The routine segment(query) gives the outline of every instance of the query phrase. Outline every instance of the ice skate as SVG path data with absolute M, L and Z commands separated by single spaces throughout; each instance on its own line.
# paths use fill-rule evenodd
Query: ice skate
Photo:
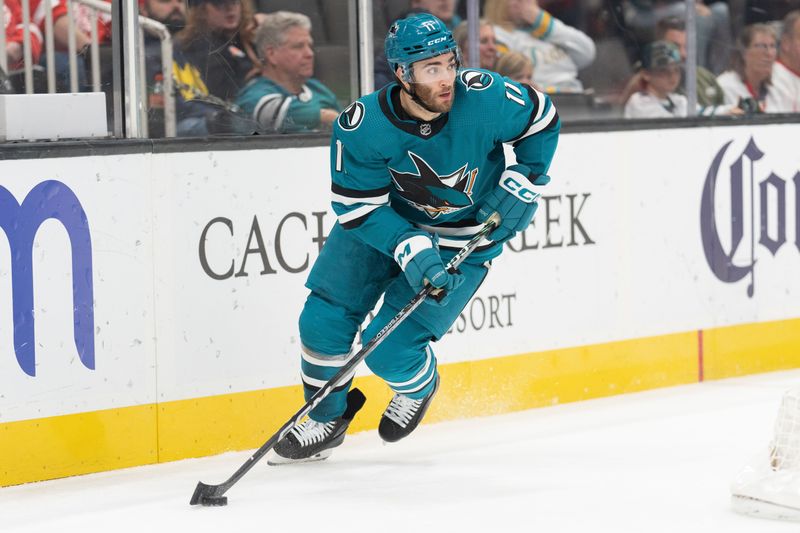
M 342 416 L 328 422 L 317 422 L 309 418 L 294 428 L 274 446 L 274 453 L 267 461 L 270 465 L 292 464 L 319 461 L 326 459 L 331 455 L 334 448 L 342 444 L 344 440 L 346 431 L 355 414 L 360 410 L 365 401 L 365 396 L 357 389 L 353 389 L 347 395 L 347 409 Z
M 396 442 L 407 436 L 418 426 L 429 407 L 432 399 L 439 387 L 439 378 L 437 374 L 434 387 L 430 394 L 423 398 L 416 400 L 402 394 L 396 393 L 384 412 L 380 421 L 378 431 L 382 439 L 386 442 Z

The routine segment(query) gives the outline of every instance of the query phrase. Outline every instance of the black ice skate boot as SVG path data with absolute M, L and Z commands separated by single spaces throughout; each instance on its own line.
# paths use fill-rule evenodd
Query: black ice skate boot
M 318 461 L 328 458 L 332 454 L 332 449 L 342 444 L 347 429 L 356 414 L 365 403 L 365 397 L 359 389 L 352 389 L 347 396 L 347 408 L 343 415 L 331 421 L 323 423 L 308 419 L 294 428 L 272 448 L 276 454 L 267 461 L 269 465 L 277 465 Z
M 381 438 L 387 442 L 396 442 L 407 436 L 418 426 L 429 407 L 432 399 L 439 387 L 439 377 L 437 374 L 435 384 L 430 394 L 423 398 L 415 400 L 397 392 L 384 412 L 380 421 L 378 431 Z

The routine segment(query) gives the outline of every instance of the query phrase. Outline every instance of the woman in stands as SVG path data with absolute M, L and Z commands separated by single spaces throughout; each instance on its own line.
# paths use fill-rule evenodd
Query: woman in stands
M 495 34 L 500 54 L 510 51 L 520 52 L 530 57 L 536 70 L 535 82 L 547 92 L 579 92 L 584 89 L 578 77 L 578 71 L 592 63 L 596 53 L 595 45 L 591 38 L 582 32 L 561 22 L 539 7 L 537 0 L 487 0 L 485 6 L 485 16 L 495 27 Z
M 754 24 L 745 27 L 739 36 L 737 49 L 733 59 L 733 69 L 721 74 L 717 79 L 724 92 L 726 103 L 731 104 L 745 103 L 742 107 L 751 112 L 779 112 L 781 108 L 778 96 L 773 88 L 771 80 L 772 70 L 777 58 L 777 34 L 771 26 L 764 24 Z

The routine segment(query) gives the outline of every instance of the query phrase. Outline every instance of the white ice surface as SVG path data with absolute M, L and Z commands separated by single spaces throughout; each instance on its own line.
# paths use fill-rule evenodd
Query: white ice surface
M 730 510 L 729 484 L 741 466 L 767 445 L 783 391 L 800 382 L 800 370 L 639 393 L 494 417 L 422 426 L 408 441 L 384 446 L 374 431 L 350 436 L 327 462 L 270 468 L 264 460 L 228 492 L 229 506 L 221 508 L 191 507 L 187 504 L 197 482 L 221 483 L 250 455 L 236 453 L 0 489 L 0 530 L 4 532 L 236 532 L 462 532 L 467 531 L 594 532 L 693 532 L 758 533 L 800 531 L 800 525 L 739 516 Z

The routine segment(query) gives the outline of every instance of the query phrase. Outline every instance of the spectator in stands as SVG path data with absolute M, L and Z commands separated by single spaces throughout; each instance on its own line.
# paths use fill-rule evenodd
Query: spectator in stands
M 456 0 L 411 0 L 410 5 L 411 9 L 427 12 L 432 14 L 444 22 L 448 29 L 452 30 L 461 23 L 461 19 L 456 13 Z
M 533 64 L 529 57 L 519 52 L 510 52 L 503 55 L 497 60 L 495 68 L 496 72 L 513 80 L 522 83 L 535 87 L 533 80 L 534 69 Z
M 771 82 L 772 71 L 777 57 L 777 40 L 775 31 L 771 26 L 763 24 L 754 24 L 745 27 L 739 37 L 737 51 L 733 59 L 733 69 L 723 73 L 717 79 L 725 94 L 725 103 L 730 104 L 742 104 L 746 109 L 758 112 L 780 112 L 781 105 Z
M 596 49 L 593 40 L 582 32 L 566 25 L 539 7 L 537 0 L 487 0 L 485 6 L 485 16 L 494 26 L 499 52 L 518 51 L 531 57 L 535 70 L 535 82 L 547 92 L 578 92 L 584 89 L 578 77 L 578 71 L 592 63 L 595 57 Z
M 211 133 L 227 131 L 228 121 L 238 109 L 232 102 L 248 79 L 257 73 L 260 67 L 252 45 L 255 21 L 250 0 L 190 0 L 185 28 L 176 35 L 176 47 L 172 72 L 178 88 L 177 110 L 179 135 L 204 135 Z
M 171 34 L 175 34 L 184 28 L 186 23 L 186 5 L 184 0 L 143 0 L 140 4 L 140 14 L 165 25 Z
M 186 26 L 176 37 L 178 46 L 176 76 L 179 82 L 190 87 L 184 89 L 184 96 L 188 101 L 198 95 L 191 89 L 198 89 L 201 95 L 205 93 L 229 102 L 233 101 L 248 79 L 257 72 L 257 61 L 252 42 L 255 22 L 251 0 L 190 0 Z M 201 78 L 203 87 L 195 83 L 197 77 Z M 193 68 L 196 72 L 190 73 Z
M 68 91 L 70 86 L 69 58 L 68 54 L 69 46 L 69 28 L 70 22 L 67 16 L 67 0 L 54 0 L 52 4 L 53 35 L 55 52 L 54 58 L 58 91 Z M 87 57 L 91 42 L 92 23 L 91 14 L 92 10 L 84 4 L 73 3 L 73 16 L 75 27 L 75 37 L 77 58 L 78 76 L 77 84 L 80 90 L 86 87 L 88 79 L 86 72 Z M 97 36 L 99 45 L 107 45 L 111 43 L 111 14 L 98 11 Z M 44 35 L 46 29 L 46 2 L 42 0 L 31 0 L 30 7 L 32 13 L 33 21 Z M 47 57 L 42 55 L 42 64 L 46 67 Z
M 696 85 L 697 103 L 703 107 L 724 106 L 724 94 L 713 73 L 698 64 L 696 72 Z M 659 21 L 656 27 L 656 40 L 664 40 L 677 45 L 684 67 L 687 57 L 685 22 L 677 17 L 669 17 Z M 640 69 L 631 79 L 621 95 L 620 101 L 626 102 L 633 93 L 643 89 L 642 71 Z M 677 92 L 685 95 L 685 78 L 682 79 Z
M 148 133 L 151 138 L 163 136 L 163 108 L 164 104 L 163 89 L 164 68 L 160 38 L 145 31 L 144 36 L 146 80 L 148 95 Z M 147 18 L 163 24 L 169 32 L 173 36 L 184 28 L 186 23 L 186 4 L 184 0 L 140 0 L 140 14 Z M 171 76 L 171 64 L 167 68 L 167 74 Z
M 479 24 L 479 67 L 488 70 L 494 70 L 498 55 L 493 26 L 485 19 L 480 19 Z M 463 21 L 453 30 L 453 35 L 460 49 L 464 65 L 470 65 L 468 46 L 468 32 L 467 21 Z
M 329 128 L 338 115 L 340 110 L 335 95 L 319 81 L 313 78 L 314 54 L 310 20 L 306 15 L 284 11 L 279 11 L 266 16 L 256 32 L 255 43 L 261 62 L 261 75 L 249 82 L 239 95 L 237 102 L 241 109 L 257 123 L 261 131 L 285 133 L 305 132 Z
M 696 0 L 697 63 L 715 73 L 719 73 L 727 66 L 732 40 L 729 5 L 719 0 Z M 669 17 L 679 17 L 686 20 L 686 4 L 684 0 L 628 0 L 625 4 L 625 19 L 629 26 L 635 31 L 640 42 L 648 42 L 653 39 L 655 26 L 659 20 Z
M 23 43 L 24 25 L 20 0 L 5 0 L 3 17 L 6 42 L 6 55 L 8 70 L 15 70 L 23 67 Z M 33 65 L 38 63 L 43 41 L 42 34 L 37 26 L 33 24 L 29 24 L 32 60 Z
M 643 89 L 631 95 L 625 105 L 624 114 L 625 118 L 660 118 L 683 117 L 688 116 L 688 99 L 683 95 L 676 92 L 681 82 L 681 70 L 682 60 L 678 47 L 673 43 L 661 40 L 649 44 L 644 48 L 641 65 L 641 76 L 643 83 Z M 716 114 L 742 114 L 732 105 L 715 107 L 698 107 L 697 111 L 701 114 L 708 116 Z
M 772 83 L 781 103 L 779 109 L 783 112 L 800 112 L 800 11 L 792 11 L 784 18 L 782 28 L 778 58 L 773 68 L 772 75 Z

